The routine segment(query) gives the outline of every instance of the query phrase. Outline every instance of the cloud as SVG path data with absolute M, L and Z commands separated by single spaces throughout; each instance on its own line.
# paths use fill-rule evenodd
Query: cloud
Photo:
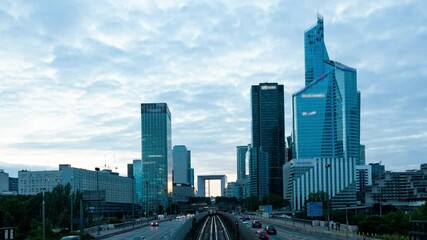
M 423 1 L 339 2 L 295 1 L 291 3 L 284 1 L 126 1 L 87 2 L 79 1 L 39 1 L 30 3 L 22 1 L 3 1 L 0 5 L 0 43 L 3 47 L 0 52 L 0 155 L 3 159 L 1 165 L 10 166 L 13 161 L 37 169 L 33 165 L 56 168 L 59 163 L 70 162 L 74 166 L 91 168 L 104 165 L 107 160 L 118 167 L 121 174 L 126 175 L 125 163 L 140 158 L 140 102 L 167 102 L 171 110 L 173 144 L 185 144 L 193 153 L 192 159 L 196 174 L 225 174 L 235 177 L 235 146 L 248 144 L 251 140 L 250 86 L 262 82 L 277 82 L 285 86 L 286 135 L 291 133 L 291 95 L 304 85 L 304 58 L 303 31 L 316 22 L 316 12 L 321 12 L 325 21 L 325 41 L 331 58 L 356 68 L 358 72 L 358 86 L 362 95 L 362 144 L 366 144 L 367 162 L 383 162 L 387 169 L 405 170 L 402 161 L 412 166 L 425 162 L 425 118 L 427 111 L 423 104 L 427 97 L 422 91 L 426 86 L 426 47 L 423 40 L 427 37 L 426 18 L 422 11 L 427 6 Z

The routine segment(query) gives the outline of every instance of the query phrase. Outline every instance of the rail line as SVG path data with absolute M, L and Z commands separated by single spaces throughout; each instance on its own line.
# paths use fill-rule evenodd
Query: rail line
M 200 240 L 231 240 L 231 239 L 230 235 L 221 218 L 217 215 L 211 215 L 213 216 L 208 216 L 205 221 L 204 221 L 200 232 L 197 239 Z

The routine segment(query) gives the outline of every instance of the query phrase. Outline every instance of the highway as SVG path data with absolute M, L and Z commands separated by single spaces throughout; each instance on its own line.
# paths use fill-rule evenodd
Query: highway
M 159 226 L 155 227 L 148 226 L 128 232 L 113 236 L 108 238 L 103 239 L 116 240 L 129 240 L 138 239 L 155 240 L 168 239 L 172 239 L 172 235 L 188 218 L 184 217 L 180 219 L 173 219 L 170 221 L 166 221 L 160 222 Z

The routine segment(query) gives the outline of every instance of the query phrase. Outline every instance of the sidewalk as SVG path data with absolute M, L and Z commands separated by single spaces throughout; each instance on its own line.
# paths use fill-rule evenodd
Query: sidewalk
M 85 229 L 84 232 L 89 234 L 97 239 L 102 239 L 126 232 L 132 231 L 140 228 L 148 226 L 150 221 L 152 221 L 152 219 L 147 219 L 139 221 L 131 222 L 130 222 L 118 224 L 106 224 L 100 225 L 100 230 L 98 234 L 98 228 L 97 226 Z

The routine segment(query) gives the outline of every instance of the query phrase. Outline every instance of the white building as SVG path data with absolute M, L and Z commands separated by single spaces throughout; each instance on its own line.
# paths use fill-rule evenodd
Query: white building
M 110 170 L 93 171 L 84 169 L 74 168 L 68 164 L 59 165 L 59 170 L 47 171 L 28 171 L 24 170 L 18 172 L 18 184 L 19 194 L 34 195 L 44 190 L 50 191 L 58 184 L 66 185 L 67 183 L 71 184 L 72 191 L 81 190 L 79 191 L 92 190 L 105 190 L 105 202 L 122 203 L 132 203 L 133 178 L 122 177 Z
M 347 205 L 354 206 L 356 205 L 355 183 L 355 159 L 353 158 L 346 159 L 342 158 L 315 158 L 311 159 L 294 159 L 283 165 L 284 199 L 289 200 L 293 210 L 297 211 L 302 210 L 310 193 L 327 192 L 330 197 L 332 206 L 335 207 L 346 207 Z
M 18 194 L 23 195 L 35 195 L 43 191 L 43 190 L 47 191 L 51 191 L 56 185 L 61 184 L 61 172 L 56 170 L 46 171 L 31 171 L 23 170 L 18 172 Z

